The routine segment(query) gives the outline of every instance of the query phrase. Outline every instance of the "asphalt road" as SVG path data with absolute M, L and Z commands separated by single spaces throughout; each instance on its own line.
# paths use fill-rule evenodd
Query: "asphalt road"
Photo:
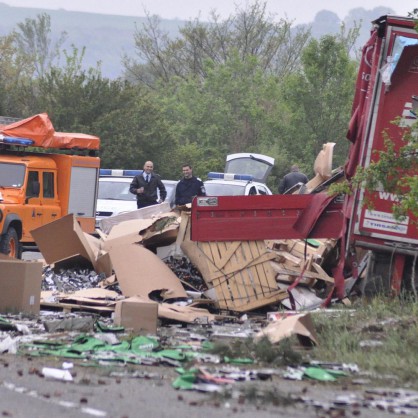
M 308 417 L 304 406 L 299 406 L 280 410 L 270 405 L 260 407 L 242 400 L 214 400 L 210 394 L 194 392 L 177 391 L 171 387 L 171 382 L 177 374 L 172 369 L 157 367 L 136 366 L 136 371 L 151 373 L 149 378 L 109 377 L 110 370 L 123 374 L 128 372 L 128 368 L 115 366 L 112 370 L 107 367 L 97 368 L 76 366 L 71 372 L 74 380 L 70 382 L 52 380 L 41 376 L 42 367 L 61 367 L 62 363 L 50 358 L 34 358 L 30 360 L 14 355 L 2 355 L 0 363 L 0 416 L 8 416 L 16 418 L 75 417 L 113 417 L 128 418 L 138 417 L 185 418 L 191 415 L 211 418 L 240 417 L 245 418 L 283 416 L 290 418 Z
M 298 402 L 288 406 L 281 405 L 277 398 L 259 402 L 249 399 L 255 388 L 271 391 L 275 389 L 284 395 L 308 398 L 322 405 L 327 405 L 339 396 L 350 396 L 356 392 L 361 395 L 364 388 L 334 382 L 326 384 L 309 381 L 291 381 L 280 378 L 274 378 L 270 381 L 241 382 L 233 385 L 236 394 L 241 390 L 241 397 L 216 399 L 212 394 L 175 390 L 171 385 L 177 374 L 173 368 L 160 366 L 112 366 L 87 367 L 76 363 L 71 372 L 74 381 L 68 382 L 46 378 L 41 373 L 43 367 L 62 368 L 62 362 L 51 357 L 29 358 L 11 354 L 3 354 L 0 358 L 0 416 L 24 418 L 66 417 L 70 418 L 91 417 L 129 418 L 142 417 L 183 418 L 198 416 L 210 418 L 224 418 L 229 417 L 252 418 L 282 417 L 291 418 L 334 417 L 389 418 L 399 416 L 378 409 L 364 408 L 358 404 L 345 407 L 326 409 Z M 135 372 L 149 377 L 135 378 L 127 376 Z M 111 377 L 111 372 L 118 374 Z

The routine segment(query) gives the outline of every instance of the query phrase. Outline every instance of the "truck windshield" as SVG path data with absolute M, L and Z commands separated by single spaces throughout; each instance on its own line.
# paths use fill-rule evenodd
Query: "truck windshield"
M 22 187 L 24 182 L 25 174 L 25 166 L 21 164 L 5 163 L 0 163 L 0 186 L 5 187 Z

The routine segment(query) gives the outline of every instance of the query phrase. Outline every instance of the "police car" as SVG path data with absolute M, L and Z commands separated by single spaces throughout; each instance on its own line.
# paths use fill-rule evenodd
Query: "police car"
M 226 160 L 225 173 L 213 172 L 208 173 L 208 179 L 204 183 L 207 196 L 231 196 L 254 195 L 271 195 L 273 194 L 265 183 L 274 165 L 274 158 L 265 155 L 252 153 L 239 153 L 228 155 Z
M 134 176 L 142 174 L 143 170 L 126 170 L 104 169 L 100 169 L 96 213 L 96 227 L 99 228 L 100 224 L 100 220 L 106 217 L 120 214 L 132 211 L 137 209 L 136 196 L 128 191 Z M 167 192 L 166 202 L 170 202 L 173 200 L 177 181 L 171 180 L 162 180 Z

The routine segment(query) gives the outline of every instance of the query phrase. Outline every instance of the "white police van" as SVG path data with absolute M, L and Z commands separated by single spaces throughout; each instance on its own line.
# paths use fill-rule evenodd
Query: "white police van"
M 225 173 L 213 172 L 208 173 L 208 179 L 204 183 L 207 196 L 229 196 L 252 195 L 271 195 L 273 194 L 265 183 L 274 165 L 274 158 L 265 155 L 252 153 L 238 153 L 228 155 L 226 159 Z

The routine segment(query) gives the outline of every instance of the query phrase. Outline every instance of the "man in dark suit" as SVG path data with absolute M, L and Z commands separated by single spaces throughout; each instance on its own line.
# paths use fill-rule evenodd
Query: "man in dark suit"
M 153 161 L 146 161 L 143 168 L 143 173 L 136 176 L 133 179 L 130 186 L 130 192 L 136 195 L 137 199 L 137 209 L 161 203 L 165 200 L 167 193 L 164 184 L 163 184 L 159 175 L 153 172 Z M 158 199 L 157 189 L 159 190 L 160 198 Z

